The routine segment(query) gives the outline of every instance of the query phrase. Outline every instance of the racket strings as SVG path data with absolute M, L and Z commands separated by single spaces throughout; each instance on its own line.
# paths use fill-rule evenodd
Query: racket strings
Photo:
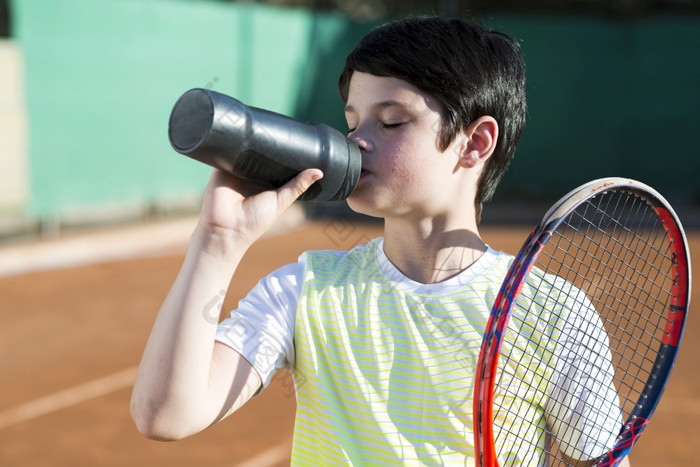
M 556 229 L 538 257 L 536 268 L 542 273 L 532 274 L 516 302 L 504 340 L 494 392 L 494 435 L 500 465 L 537 465 L 544 456 L 549 459 L 549 465 L 567 465 L 569 459 L 591 459 L 606 453 L 645 390 L 659 347 L 663 342 L 666 313 L 673 284 L 671 257 L 665 230 L 652 206 L 632 193 L 611 191 L 584 202 Z M 584 412 L 568 406 L 569 401 L 586 400 Z M 537 368 L 534 373 L 523 368 Z

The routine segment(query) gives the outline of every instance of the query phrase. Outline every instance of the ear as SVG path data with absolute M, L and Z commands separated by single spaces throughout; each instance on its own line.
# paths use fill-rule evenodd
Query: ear
M 499 131 L 498 124 L 494 118 L 490 116 L 482 116 L 470 124 L 464 133 L 464 137 L 459 148 L 459 166 L 467 168 L 473 168 L 485 163 L 488 158 L 492 155 L 495 149 Z

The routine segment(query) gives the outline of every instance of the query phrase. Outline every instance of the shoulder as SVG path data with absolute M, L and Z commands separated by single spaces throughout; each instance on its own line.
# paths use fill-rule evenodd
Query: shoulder
M 512 256 L 501 251 L 496 250 L 489 246 L 487 250 L 477 262 L 468 268 L 465 272 L 471 290 L 476 292 L 485 299 L 488 303 L 492 303 L 497 294 L 513 260 Z M 468 278 L 471 274 L 471 279 Z
M 364 244 L 355 247 L 347 251 L 335 250 L 310 250 L 303 253 L 299 258 L 299 262 L 305 266 L 334 268 L 342 264 L 356 265 L 373 261 L 376 261 L 377 251 L 377 246 L 380 242 L 382 238 L 375 238 Z
M 489 246 L 484 254 L 484 255 L 488 260 L 490 265 L 494 268 L 498 270 L 504 269 L 508 269 L 513 262 L 514 258 L 511 254 L 506 253 L 502 251 L 496 250 Z
M 555 296 L 558 300 L 565 299 L 567 302 L 572 300 L 577 301 L 585 300 L 585 294 L 572 283 L 568 281 L 563 277 L 557 275 L 550 272 L 546 272 L 535 266 L 530 271 L 526 277 L 524 287 L 532 288 L 533 294 L 543 295 L 552 301 Z
M 355 282 L 372 275 L 378 270 L 377 263 L 377 246 L 382 238 L 375 239 L 346 251 L 328 250 L 313 250 L 303 253 L 298 260 L 304 271 L 304 283 L 312 281 L 317 284 L 330 283 L 338 284 L 347 281 Z
M 503 280 L 511 265 L 514 259 L 513 255 L 500 251 L 496 250 L 489 246 L 484 254 L 476 264 L 480 267 L 479 276 L 484 277 L 490 280 L 498 279 Z

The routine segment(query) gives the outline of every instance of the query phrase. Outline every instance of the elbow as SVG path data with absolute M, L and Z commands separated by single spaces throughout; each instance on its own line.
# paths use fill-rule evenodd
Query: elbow
M 185 437 L 176 433 L 172 430 L 165 429 L 159 426 L 150 419 L 144 417 L 134 416 L 132 413 L 132 418 L 139 433 L 144 437 L 150 440 L 164 442 L 170 442 L 179 440 Z
M 160 429 L 153 425 L 154 424 L 142 423 L 135 420 L 136 427 L 141 435 L 146 438 L 150 440 L 164 442 L 168 442 L 177 441 L 184 438 L 173 433 L 169 431 Z
M 132 396 L 130 407 L 130 415 L 139 433 L 144 437 L 151 440 L 165 442 L 170 442 L 183 439 L 193 433 L 182 430 L 182 428 L 186 424 L 176 422 L 162 410 L 154 409 L 152 405 L 138 399 Z

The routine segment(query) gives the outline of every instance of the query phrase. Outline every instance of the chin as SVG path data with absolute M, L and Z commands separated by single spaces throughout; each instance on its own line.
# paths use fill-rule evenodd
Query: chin
M 383 218 L 385 217 L 381 209 L 374 205 L 365 201 L 360 199 L 353 194 L 346 201 L 351 210 L 356 213 L 370 217 Z

